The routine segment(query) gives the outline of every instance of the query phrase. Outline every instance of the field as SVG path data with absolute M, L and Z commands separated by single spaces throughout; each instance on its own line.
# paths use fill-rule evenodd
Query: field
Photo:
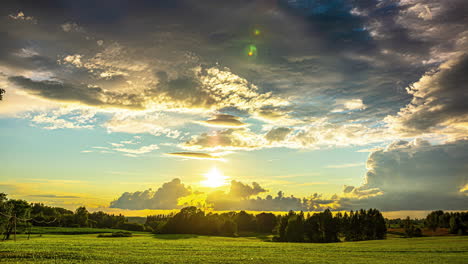
M 263 241 L 266 237 L 240 237 L 236 238 L 183 235 L 154 235 L 147 233 L 134 233 L 134 237 L 124 238 L 98 238 L 96 234 L 81 234 L 77 235 L 65 234 L 32 234 L 30 240 L 26 240 L 26 235 L 18 235 L 18 241 L 0 242 L 0 263 L 354 263 L 452 263 L 468 263 L 468 237 L 452 236 L 415 238 L 408 239 L 391 236 L 387 239 L 379 241 L 347 242 L 327 244 L 293 243 L 276 243 Z

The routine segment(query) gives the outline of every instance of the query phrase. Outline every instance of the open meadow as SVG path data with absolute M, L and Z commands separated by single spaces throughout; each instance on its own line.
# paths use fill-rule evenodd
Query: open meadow
M 0 263 L 7 263 L 354 263 L 448 263 L 452 264 L 468 262 L 468 236 L 458 236 L 428 237 L 406 239 L 391 235 L 385 240 L 380 240 L 357 242 L 325 243 L 275 243 L 266 241 L 270 237 L 239 237 L 235 238 L 207 236 L 185 235 L 155 235 L 147 233 L 134 233 L 133 237 L 103 238 L 98 238 L 96 234 L 86 234 L 72 235 L 47 233 L 47 234 L 33 234 L 28 241 L 26 234 L 18 235 L 16 242 L 12 241 L 0 242 Z

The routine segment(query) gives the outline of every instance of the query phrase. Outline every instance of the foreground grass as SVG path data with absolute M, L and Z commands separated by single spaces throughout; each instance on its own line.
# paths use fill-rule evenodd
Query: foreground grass
M 12 241 L 0 242 L 0 263 L 7 263 L 354 263 L 464 263 L 468 263 L 468 237 L 455 236 L 415 238 L 410 239 L 394 238 L 378 241 L 350 242 L 328 244 L 284 243 L 265 242 L 255 237 L 242 237 L 236 238 L 183 235 L 153 235 L 146 233 L 134 233 L 134 237 L 124 238 L 97 238 L 96 234 L 78 235 L 60 235 L 56 234 L 32 235 L 30 240 L 26 240 L 25 235 L 20 235 L 17 242 Z

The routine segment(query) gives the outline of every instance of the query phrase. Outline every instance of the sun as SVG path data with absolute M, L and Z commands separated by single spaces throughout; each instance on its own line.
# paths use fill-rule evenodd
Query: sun
M 214 188 L 222 186 L 227 184 L 227 179 L 230 178 L 225 176 L 215 167 L 213 167 L 209 172 L 204 175 L 205 176 L 205 180 L 201 182 L 201 184 L 202 186 Z

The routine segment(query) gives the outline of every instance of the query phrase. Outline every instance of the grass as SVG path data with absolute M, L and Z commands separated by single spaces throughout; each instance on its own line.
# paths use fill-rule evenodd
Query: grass
M 135 232 L 133 237 L 104 239 L 97 238 L 95 234 L 70 235 L 50 234 L 32 235 L 30 240 L 26 240 L 26 235 L 20 235 L 17 242 L 12 241 L 0 242 L 0 263 L 7 263 L 270 263 L 376 263 L 438 263 L 468 263 L 468 237 L 453 236 L 439 237 L 428 237 L 407 239 L 391 236 L 387 240 L 322 244 L 298 243 L 284 243 L 264 242 L 260 237 L 239 237 L 235 238 L 186 235 L 155 235 Z
M 56 227 L 44 227 L 34 226 L 33 228 L 32 226 L 31 234 L 60 234 L 67 235 L 88 234 L 113 233 L 113 232 L 126 231 L 124 230 L 115 229 L 103 228 L 84 228 Z M 27 230 L 23 232 L 27 233 Z

